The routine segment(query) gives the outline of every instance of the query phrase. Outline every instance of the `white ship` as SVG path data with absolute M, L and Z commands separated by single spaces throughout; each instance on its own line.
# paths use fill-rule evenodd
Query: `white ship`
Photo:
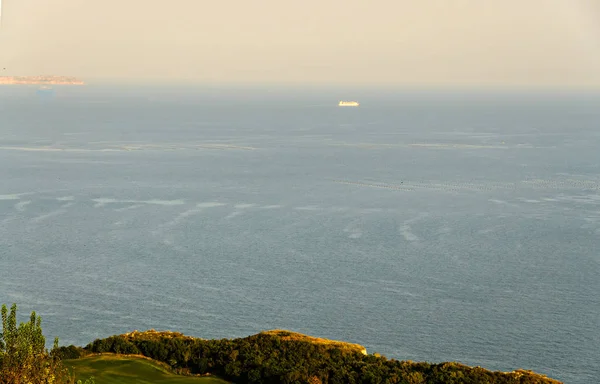
M 340 101 L 338 105 L 338 106 L 343 107 L 348 106 L 352 107 L 356 107 L 360 105 L 357 101 Z

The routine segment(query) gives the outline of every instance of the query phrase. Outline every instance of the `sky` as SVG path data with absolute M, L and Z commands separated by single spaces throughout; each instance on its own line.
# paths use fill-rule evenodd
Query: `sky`
M 127 81 L 179 81 L 199 83 L 312 84 L 417 86 L 516 87 L 575 87 L 600 88 L 600 0 L 252 0 L 51 0 L 1 0 L 3 4 L 2 25 L 0 29 L 0 69 L 2 75 L 56 74 L 77 76 L 86 79 L 113 79 Z

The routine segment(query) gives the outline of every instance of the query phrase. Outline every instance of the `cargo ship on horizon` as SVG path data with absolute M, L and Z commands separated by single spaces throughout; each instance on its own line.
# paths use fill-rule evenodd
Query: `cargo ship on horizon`
M 343 107 L 358 107 L 360 104 L 356 101 L 340 101 L 338 105 L 338 106 Z

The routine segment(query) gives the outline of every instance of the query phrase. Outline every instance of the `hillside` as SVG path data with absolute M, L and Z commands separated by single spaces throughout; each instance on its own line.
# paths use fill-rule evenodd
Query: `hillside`
M 324 347 L 328 349 L 338 349 L 353 352 L 358 352 L 367 355 L 367 351 L 365 347 L 357 344 L 314 337 L 294 332 L 283 330 L 271 330 L 259 333 L 262 335 L 266 335 L 278 338 L 283 341 L 290 342 L 300 342 L 316 344 Z
M 308 336 L 284 330 L 265 331 L 245 338 L 210 340 L 200 339 L 173 332 L 160 332 L 152 330 L 144 332 L 134 332 L 96 340 L 83 349 L 75 347 L 61 347 L 60 352 L 69 357 L 84 356 L 91 353 L 139 354 L 167 364 L 171 370 L 186 375 L 197 375 L 210 374 L 237 383 L 372 383 L 425 384 L 468 383 L 475 384 L 559 384 L 560 382 L 530 371 L 518 370 L 511 372 L 494 372 L 478 367 L 471 367 L 456 363 L 431 364 L 423 362 L 401 361 L 367 353 L 365 348 L 359 345 Z
M 177 375 L 171 372 L 168 366 L 143 357 L 129 356 L 112 355 L 94 355 L 74 360 L 67 360 L 63 363 L 74 372 L 76 379 L 83 379 L 94 376 L 96 383 L 111 384 L 154 383 L 161 384 L 225 384 L 226 382 L 220 379 L 212 377 L 197 377 Z

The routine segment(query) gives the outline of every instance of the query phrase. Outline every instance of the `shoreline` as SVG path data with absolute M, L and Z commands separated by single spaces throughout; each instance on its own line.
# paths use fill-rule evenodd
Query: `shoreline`
M 0 85 L 85 85 L 85 83 L 80 79 L 74 77 L 66 76 L 53 76 L 41 75 L 39 76 L 0 76 Z

